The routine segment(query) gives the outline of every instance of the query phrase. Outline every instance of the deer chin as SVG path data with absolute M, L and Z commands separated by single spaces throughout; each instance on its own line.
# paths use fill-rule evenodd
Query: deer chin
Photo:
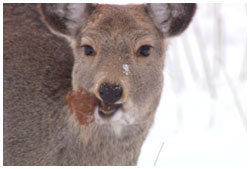
M 110 104 L 99 102 L 98 107 L 97 105 L 94 113 L 95 119 L 95 123 L 98 125 L 106 125 L 110 126 L 115 130 L 117 130 L 122 128 L 125 126 L 132 125 L 136 123 L 137 116 L 140 114 L 138 109 L 136 105 L 135 105 L 130 101 L 128 101 L 121 104 Z

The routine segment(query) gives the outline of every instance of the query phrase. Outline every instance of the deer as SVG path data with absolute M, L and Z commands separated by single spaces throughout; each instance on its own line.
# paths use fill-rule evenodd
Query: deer
M 157 4 L 144 4 L 122 5 L 81 3 L 83 4 L 3 4 L 3 165 L 103 165 L 136 165 L 142 145 L 153 123 L 158 104 L 161 96 L 163 84 L 163 72 L 165 55 L 170 39 L 182 33 L 189 25 L 194 15 L 196 8 L 196 4 L 175 4 L 171 3 Z M 98 103 L 94 113 L 95 121 L 87 126 L 80 125 L 74 116 L 69 114 L 69 110 L 65 97 L 70 90 L 75 90 L 81 86 L 96 96 Z

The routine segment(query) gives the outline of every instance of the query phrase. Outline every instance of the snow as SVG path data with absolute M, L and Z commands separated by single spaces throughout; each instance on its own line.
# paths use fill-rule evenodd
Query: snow
M 236 4 L 199 4 L 196 15 L 188 29 L 182 36 L 172 39 L 167 54 L 164 72 L 165 77 L 163 91 L 160 104 L 157 110 L 154 124 L 142 147 L 138 162 L 138 166 L 154 166 L 155 161 L 157 166 L 185 167 L 196 166 L 229 166 L 246 167 L 248 162 L 247 155 L 247 133 L 242 119 L 246 117 L 247 105 L 246 98 L 247 80 L 244 76 L 244 57 L 246 54 L 246 8 L 245 4 Z M 215 7 L 218 7 L 218 13 L 222 31 L 218 34 L 223 38 L 221 42 L 222 46 L 220 51 L 218 36 L 219 35 L 215 35 L 218 24 L 215 17 Z M 186 41 L 192 58 L 188 61 L 187 51 L 184 47 L 184 41 Z M 220 59 L 224 64 L 224 68 L 215 58 L 216 54 L 220 55 Z M 195 31 L 195 26 L 199 30 L 201 41 L 197 38 L 197 31 Z M 203 44 L 204 50 L 200 50 L 200 44 Z M 211 79 L 209 83 L 207 77 Z M 156 161 L 158 153 L 160 155 Z M 207 70 L 203 68 L 206 66 Z
M 123 72 L 126 76 L 129 75 L 129 65 L 127 64 L 123 64 L 122 67 L 123 68 Z

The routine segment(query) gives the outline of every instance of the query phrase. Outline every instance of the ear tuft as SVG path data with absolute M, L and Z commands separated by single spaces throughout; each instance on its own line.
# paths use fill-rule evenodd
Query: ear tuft
M 53 32 L 68 36 L 74 36 L 78 29 L 83 26 L 86 25 L 88 19 L 96 7 L 96 5 L 92 4 L 77 4 L 73 3 L 75 4 L 41 4 L 40 7 L 40 12 L 42 16 L 44 21 L 52 31 Z
M 169 37 L 177 35 L 183 32 L 187 27 L 191 21 L 196 9 L 196 4 L 187 3 L 185 4 L 176 3 L 178 4 L 166 3 L 162 4 L 156 3 L 152 3 L 154 4 L 146 4 L 145 9 L 147 10 L 146 11 L 153 21 L 156 27 L 163 33 L 164 37 Z

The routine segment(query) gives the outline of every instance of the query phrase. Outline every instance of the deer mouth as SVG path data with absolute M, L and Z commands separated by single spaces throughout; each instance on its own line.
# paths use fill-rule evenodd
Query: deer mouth
M 99 101 L 98 108 L 98 112 L 101 117 L 106 118 L 110 118 L 116 113 L 119 108 L 121 108 L 122 105 L 120 104 L 112 104 L 101 101 Z

